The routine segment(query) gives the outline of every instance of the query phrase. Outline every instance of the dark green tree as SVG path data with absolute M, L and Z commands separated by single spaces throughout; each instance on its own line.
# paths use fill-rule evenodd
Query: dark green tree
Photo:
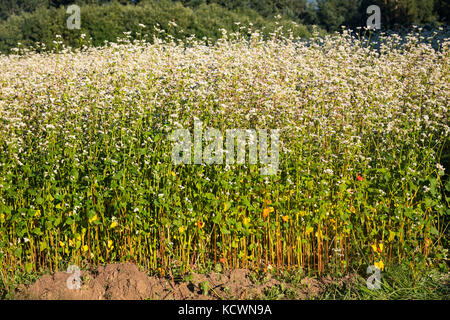
M 321 25 L 330 31 L 334 31 L 338 30 L 340 26 L 344 25 L 348 27 L 352 27 L 356 26 L 361 17 L 360 16 L 360 12 L 361 0 L 318 0 L 317 5 L 317 13 L 318 19 Z
M 448 24 L 450 24 L 450 0 L 437 0 L 435 1 L 434 10 L 435 14 L 438 20 L 439 21 Z
M 31 12 L 35 11 L 38 7 L 47 7 L 49 4 L 49 0 L 0 0 L 0 19 L 3 20 L 12 15 L 18 15 L 23 12 Z
M 438 15 L 436 11 L 436 0 L 363 0 L 361 6 L 361 13 L 364 13 L 368 6 L 374 4 L 379 6 L 381 10 L 381 21 L 383 28 L 393 28 L 397 26 L 409 26 L 413 24 L 423 24 L 432 23 L 438 21 Z

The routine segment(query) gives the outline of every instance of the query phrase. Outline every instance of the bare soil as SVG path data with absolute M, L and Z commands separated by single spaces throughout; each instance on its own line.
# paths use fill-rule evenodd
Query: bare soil
M 169 279 L 150 276 L 145 272 L 139 269 L 137 265 L 129 263 L 119 263 L 102 266 L 93 271 L 81 271 L 81 289 L 68 289 L 66 281 L 71 274 L 62 271 L 51 275 L 44 275 L 32 284 L 18 289 L 15 296 L 17 299 L 52 300 L 135 300 L 149 299 L 154 300 L 168 299 L 185 300 L 236 299 L 254 299 L 271 298 L 271 293 L 283 293 L 280 298 L 291 299 L 306 299 L 319 295 L 330 280 L 326 279 L 319 280 L 311 278 L 304 278 L 297 286 L 290 283 L 284 283 L 268 274 L 262 279 L 256 280 L 249 270 L 240 269 L 225 271 L 221 273 L 199 274 L 195 273 L 186 281 L 173 281 Z M 207 282 L 207 294 L 203 293 Z M 341 281 L 352 281 L 349 277 Z

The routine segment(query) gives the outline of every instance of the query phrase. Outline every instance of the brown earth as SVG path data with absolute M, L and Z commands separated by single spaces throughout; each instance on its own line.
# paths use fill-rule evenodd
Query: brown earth
M 17 299 L 71 300 L 75 299 L 88 300 L 133 300 L 150 299 L 154 300 L 167 299 L 187 300 L 232 299 L 242 299 L 275 298 L 270 294 L 284 293 L 280 298 L 297 299 L 304 299 L 319 295 L 330 280 L 322 279 L 321 281 L 311 278 L 305 278 L 297 285 L 283 283 L 267 274 L 264 279 L 255 280 L 250 271 L 243 269 L 230 270 L 222 273 L 199 274 L 193 273 L 187 280 L 174 282 L 168 279 L 149 276 L 135 265 L 130 263 L 118 263 L 105 266 L 92 271 L 81 271 L 81 289 L 68 289 L 66 282 L 70 274 L 66 272 L 58 272 L 52 275 L 45 275 L 41 277 L 34 283 L 18 290 L 15 295 Z M 206 295 L 204 294 L 205 284 L 208 286 Z M 349 281 L 349 278 L 341 281 Z

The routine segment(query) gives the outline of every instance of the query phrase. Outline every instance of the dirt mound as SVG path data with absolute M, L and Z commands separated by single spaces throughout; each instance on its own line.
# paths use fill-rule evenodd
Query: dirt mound
M 64 272 L 59 272 L 52 275 L 44 275 L 31 285 L 23 288 L 17 292 L 16 298 L 21 299 L 80 300 L 108 300 L 175 299 L 179 300 L 214 299 L 260 299 L 264 297 L 271 298 L 302 299 L 319 294 L 322 289 L 323 283 L 315 279 L 305 277 L 299 285 L 295 285 L 283 283 L 267 274 L 262 278 L 257 279 L 250 271 L 242 269 L 231 270 L 221 273 L 199 274 L 194 273 L 188 276 L 182 281 L 173 282 L 169 279 L 153 277 L 148 276 L 146 272 L 141 271 L 136 265 L 129 263 L 122 263 L 118 264 L 111 264 L 92 271 L 80 271 L 81 280 L 79 289 L 69 289 L 67 283 L 70 273 Z
M 135 265 L 130 263 L 122 263 L 120 264 L 112 264 L 100 267 L 96 270 L 91 272 L 87 271 L 80 271 L 81 287 L 78 289 L 69 289 L 67 285 L 67 281 L 71 274 L 66 272 L 58 272 L 52 275 L 44 275 L 27 288 L 23 289 L 17 295 L 19 299 L 48 299 L 52 300 L 56 299 L 67 300 L 79 299 L 84 300 L 101 300 L 105 299 L 120 300 L 126 299 L 135 300 L 158 298 L 163 299 L 173 291 L 167 280 L 150 277 Z

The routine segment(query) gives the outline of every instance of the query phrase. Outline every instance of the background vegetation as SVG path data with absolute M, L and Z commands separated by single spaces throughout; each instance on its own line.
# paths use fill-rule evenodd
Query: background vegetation
M 0 53 L 20 52 L 24 55 L 0 56 L 0 271 L 2 293 L 11 275 L 61 269 L 70 262 L 85 265 L 131 260 L 166 275 L 176 265 L 183 273 L 197 266 L 207 269 L 219 264 L 229 268 L 243 267 L 258 270 L 302 270 L 314 275 L 329 273 L 340 275 L 375 264 L 387 272 L 385 291 L 374 293 L 342 288 L 327 292 L 327 298 L 394 298 L 430 296 L 430 279 L 424 276 L 432 266 L 445 273 L 448 269 L 449 164 L 448 113 L 448 36 L 431 32 L 400 37 L 379 35 L 377 52 L 363 39 L 349 33 L 326 35 L 344 25 L 354 28 L 364 25 L 366 6 L 376 3 L 381 6 L 383 28 L 402 28 L 417 23 L 435 26 L 448 23 L 448 1 L 418 0 L 272 1 L 244 0 L 182 0 L 98 1 L 4 0 L 0 5 Z M 281 158 L 282 175 L 263 179 L 255 167 L 172 167 L 166 134 L 179 123 L 190 129 L 193 114 L 212 127 L 285 127 L 282 138 L 287 142 Z M 81 5 L 81 30 L 66 29 L 66 6 L 72 2 Z M 21 48 L 35 45 L 38 51 L 54 48 L 57 54 L 37 54 Z M 93 49 L 88 45 L 101 46 L 125 36 L 118 44 Z M 418 42 L 432 38 L 440 50 Z M 285 37 L 275 31 L 281 27 L 293 33 Z M 448 297 L 448 289 L 437 286 L 434 290 Z M 194 34 L 199 40 L 173 41 Z M 311 37 L 310 44 L 300 43 L 296 37 Z M 71 52 L 64 50 L 64 45 L 82 49 Z M 402 262 L 406 270 L 392 268 Z M 312 37 L 316 29 L 324 38 Z
M 0 25 L 0 51 L 6 53 L 20 43 L 24 46 L 31 46 L 37 42 L 43 43 L 47 49 L 54 48 L 55 33 L 61 35 L 65 44 L 74 47 L 78 47 L 81 34 L 85 34 L 95 46 L 102 45 L 106 41 L 115 41 L 119 37 L 123 37 L 125 32 L 131 32 L 130 37 L 135 38 L 141 38 L 140 32 L 144 30 L 139 24 L 147 26 L 145 33 L 151 41 L 153 35 L 158 35 L 159 31 L 153 28 L 157 24 L 162 29 L 168 29 L 168 23 L 172 21 L 178 25 L 177 31 L 170 34 L 177 38 L 184 38 L 193 34 L 198 38 L 206 37 L 214 40 L 221 36 L 221 29 L 232 31 L 238 30 L 240 26 L 234 23 L 240 22 L 244 25 L 252 24 L 255 28 L 264 29 L 266 34 L 274 31 L 280 24 L 286 29 L 291 29 L 296 36 L 309 37 L 313 28 L 297 24 L 286 18 L 282 18 L 275 21 L 274 17 L 264 17 L 253 9 L 245 8 L 230 10 L 218 4 L 210 4 L 202 3 L 191 7 L 185 6 L 181 3 L 168 0 L 141 0 L 138 5 L 129 4 L 125 5 L 117 1 L 99 3 L 103 1 L 77 1 L 81 6 L 81 30 L 69 30 L 66 26 L 66 21 L 69 16 L 66 12 L 66 7 L 62 5 L 42 5 L 43 1 L 36 0 L 35 7 L 30 3 L 22 7 L 10 6 L 11 10 L 0 9 L 0 16 L 6 17 Z M 64 1 L 64 5 L 70 2 Z
M 314 38 L 311 44 L 277 34 L 267 41 L 254 30 L 248 40 L 246 34 L 225 34 L 212 46 L 197 40 L 177 43 L 163 33 L 152 45 L 143 40 L 132 45 L 128 39 L 104 47 L 54 53 L 0 56 L 0 242 L 1 274 L 16 270 L 56 270 L 68 262 L 96 264 L 130 260 L 163 273 L 177 265 L 184 271 L 219 263 L 228 268 L 307 270 L 310 274 L 345 273 L 352 268 L 361 269 L 376 263 L 380 268 L 406 261 L 414 271 L 434 265 L 446 271 L 450 182 L 445 177 L 443 157 L 449 134 L 448 119 L 448 39 L 441 39 L 441 51 L 419 42 L 420 37 L 428 38 L 427 34 L 410 34 L 402 44 L 395 35 L 382 38 L 379 52 L 371 49 L 367 41 L 347 32 Z M 176 128 L 191 128 L 194 117 L 202 120 L 206 128 L 280 128 L 280 173 L 265 178 L 256 165 L 176 166 L 171 162 L 172 144 L 167 136 Z
M 92 39 L 92 45 L 100 45 L 106 41 L 114 41 L 119 37 L 123 36 L 123 32 L 131 31 L 131 37 L 140 37 L 135 34 L 140 31 L 139 23 L 151 27 L 145 31 L 151 36 L 158 33 L 153 27 L 156 23 L 166 30 L 169 21 L 175 21 L 183 31 L 173 35 L 180 38 L 193 34 L 200 38 L 207 37 L 216 40 L 220 35 L 219 29 L 223 28 L 229 31 L 238 29 L 234 22 L 240 21 L 244 26 L 251 23 L 258 29 L 265 28 L 265 34 L 275 31 L 276 26 L 274 16 L 281 15 L 279 23 L 287 29 L 292 29 L 296 36 L 311 37 L 312 25 L 320 26 L 321 30 L 334 31 L 339 30 L 342 25 L 353 28 L 364 26 L 367 18 L 366 9 L 370 4 L 378 4 L 382 9 L 382 28 L 398 28 L 402 26 L 409 26 L 414 23 L 435 25 L 448 22 L 449 12 L 449 2 L 445 0 L 285 0 L 185 0 L 179 1 L 162 0 L 3 0 L 0 4 L 0 52 L 7 53 L 19 43 L 28 47 L 36 42 L 44 43 L 46 48 L 54 48 L 54 34 L 61 34 L 65 44 L 76 47 L 79 43 L 79 36 L 83 33 Z M 66 25 L 67 16 L 66 11 L 67 6 L 73 3 L 80 5 L 82 19 L 81 30 L 67 30 Z

